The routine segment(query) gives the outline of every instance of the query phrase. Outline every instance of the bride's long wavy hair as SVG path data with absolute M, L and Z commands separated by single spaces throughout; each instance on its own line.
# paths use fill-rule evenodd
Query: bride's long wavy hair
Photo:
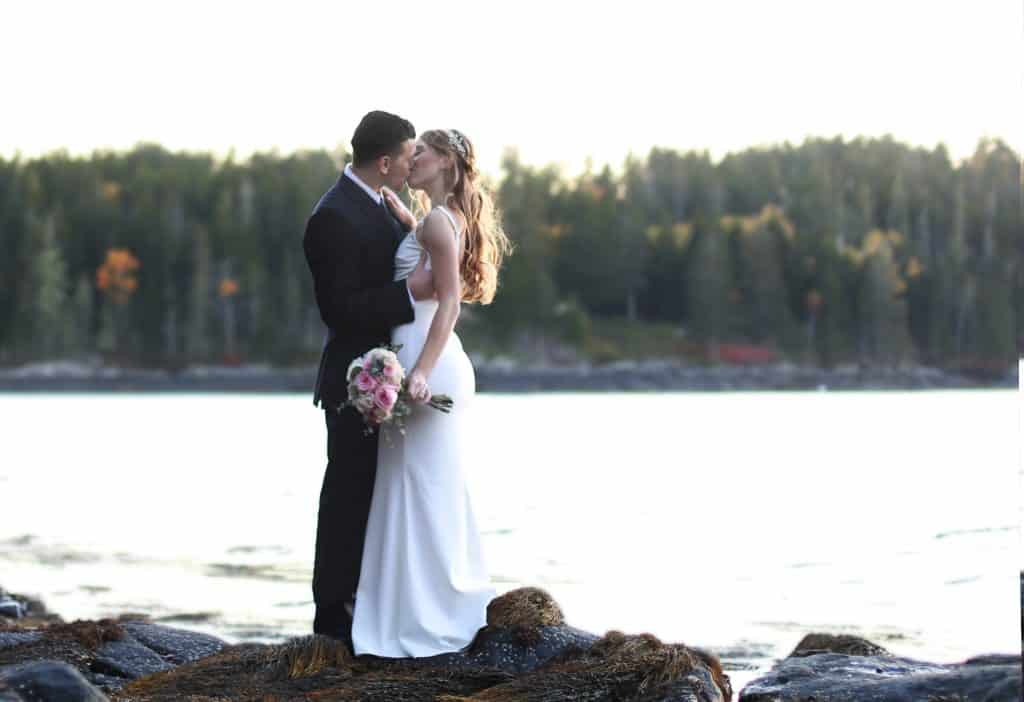
M 429 130 L 420 135 L 420 140 L 440 153 L 452 156 L 453 167 L 443 173 L 447 200 L 444 205 L 462 213 L 467 223 L 459 269 L 462 286 L 462 301 L 489 304 L 493 299 L 497 286 L 498 272 L 505 256 L 511 252 L 511 243 L 501 226 L 500 215 L 494 205 L 492 196 L 480 182 L 474 146 L 461 132 L 457 133 L 466 151 L 465 156 L 450 145 L 447 130 Z M 421 214 L 430 211 L 432 204 L 424 191 L 413 194 Z

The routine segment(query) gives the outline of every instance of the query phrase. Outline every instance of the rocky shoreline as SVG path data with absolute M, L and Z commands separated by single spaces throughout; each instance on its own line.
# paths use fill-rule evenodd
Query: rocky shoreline
M 557 603 L 542 589 L 524 586 L 495 598 L 487 607 L 487 623 L 464 650 L 425 658 L 387 659 L 367 655 L 352 657 L 338 641 L 319 635 L 297 637 L 280 644 L 229 644 L 213 636 L 157 624 L 137 615 L 67 623 L 34 598 L 0 591 L 0 702 L 112 701 L 155 702 L 186 699 L 196 702 L 232 700 L 348 700 L 424 702 L 550 702 L 554 700 L 673 702 L 729 702 L 735 697 L 726 666 L 711 652 L 679 643 L 665 643 L 648 633 L 629 635 L 613 629 L 600 636 L 568 626 Z M 1020 655 L 984 655 L 957 664 L 936 664 L 899 657 L 862 638 L 811 633 L 790 654 L 738 692 L 738 702 L 830 700 L 836 702 L 864 700 L 1018 702 L 1022 693 Z
M 936 368 L 913 366 L 891 368 L 844 365 L 829 369 L 784 363 L 769 365 L 733 366 L 696 366 L 673 361 L 625 361 L 602 365 L 589 364 L 524 366 L 508 361 L 473 358 L 479 392 L 693 391 L 870 390 L 909 390 L 1019 387 L 1017 366 L 986 377 L 962 375 Z M 0 392 L 295 392 L 311 392 L 316 375 L 316 367 L 279 368 L 266 365 L 226 366 L 191 366 L 177 371 L 104 366 L 96 362 L 39 362 L 12 368 L 0 368 Z

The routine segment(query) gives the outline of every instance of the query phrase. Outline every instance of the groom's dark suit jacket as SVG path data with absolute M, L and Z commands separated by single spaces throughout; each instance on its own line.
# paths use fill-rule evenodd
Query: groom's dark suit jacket
M 347 398 L 346 370 L 353 359 L 373 347 L 389 342 L 392 327 L 413 321 L 414 313 L 404 280 L 393 281 L 395 252 L 405 233 L 397 219 L 383 205 L 379 205 L 349 177 L 343 174 L 321 198 L 307 222 L 303 242 L 305 256 L 313 277 L 315 296 L 322 320 L 328 328 L 314 391 L 313 405 L 333 407 Z
M 353 359 L 371 348 L 390 341 L 391 328 L 415 319 L 405 280 L 393 281 L 395 252 L 403 235 L 402 227 L 385 206 L 380 205 L 344 173 L 317 204 L 306 225 L 303 247 L 312 276 L 319 312 L 328 329 L 314 393 L 314 405 L 323 406 L 327 430 L 327 463 L 319 504 L 312 589 L 315 603 L 314 632 L 339 637 L 350 643 L 352 619 L 345 606 L 357 591 L 365 533 L 375 480 L 379 434 L 366 435 L 361 417 L 352 409 L 334 412 L 339 403 L 347 398 L 346 370 Z

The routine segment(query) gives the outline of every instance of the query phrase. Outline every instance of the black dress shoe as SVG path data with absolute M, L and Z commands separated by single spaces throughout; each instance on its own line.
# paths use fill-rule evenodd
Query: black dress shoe
M 317 632 L 318 634 L 342 643 L 350 654 L 354 657 L 354 644 L 351 635 L 351 630 L 343 626 L 336 629 L 328 631 Z
M 349 653 L 354 657 L 354 643 L 352 637 L 352 631 L 354 619 L 353 617 L 354 607 L 352 602 L 346 602 L 342 609 L 341 618 L 341 622 L 336 631 L 339 632 L 332 637 L 340 640 L 346 647 Z
M 354 657 L 354 645 L 352 637 L 352 632 L 354 609 L 354 600 L 350 600 L 341 606 L 333 605 L 329 608 L 321 607 L 318 611 L 318 616 L 315 622 L 314 632 L 328 637 L 343 643 L 350 654 Z
M 350 657 L 355 658 L 354 647 L 354 643 L 350 633 L 344 636 L 343 638 L 338 638 L 345 647 Z

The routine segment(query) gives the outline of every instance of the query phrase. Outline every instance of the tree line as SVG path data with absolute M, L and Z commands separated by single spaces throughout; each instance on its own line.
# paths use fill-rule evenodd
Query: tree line
M 553 166 L 524 165 L 513 150 L 505 154 L 500 175 L 489 182 L 515 250 L 503 269 L 497 298 L 491 306 L 466 306 L 459 328 L 486 349 L 504 349 L 535 358 L 557 348 L 600 361 L 624 354 L 610 342 L 623 329 L 648 342 L 642 354 L 713 362 L 781 358 L 829 366 L 846 362 L 889 364 L 904 362 L 998 371 L 1011 364 L 1022 349 L 1024 213 L 1020 156 L 999 139 L 981 139 L 971 157 L 954 164 L 943 145 L 928 150 L 885 138 L 845 141 L 840 137 L 743 150 L 715 162 L 708 153 L 657 148 L 620 166 L 568 177 Z M 323 150 L 287 154 L 261 153 L 241 161 L 141 144 L 126 152 L 97 152 L 82 158 L 59 152 L 36 158 L 0 160 L 0 364 L 99 353 L 116 363 L 168 367 L 215 362 L 310 363 L 316 360 L 324 336 L 301 246 L 304 221 L 320 195 L 336 178 L 348 154 Z

